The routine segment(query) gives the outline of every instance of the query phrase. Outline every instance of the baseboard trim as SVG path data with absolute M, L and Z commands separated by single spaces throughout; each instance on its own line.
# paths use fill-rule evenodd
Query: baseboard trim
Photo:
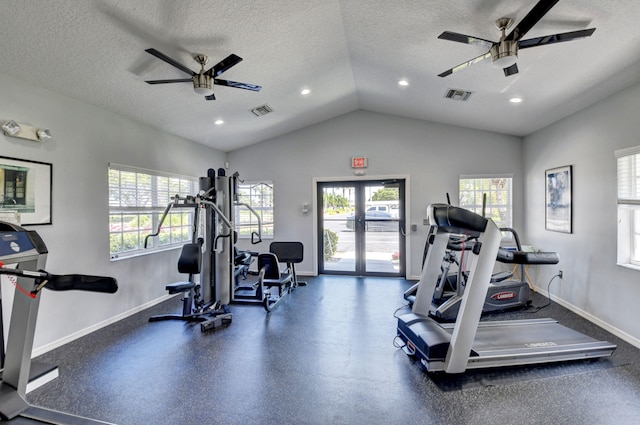
M 135 314 L 146 309 L 165 301 L 175 296 L 167 294 L 161 297 L 129 310 L 119 314 L 101 322 L 95 324 L 58 340 L 33 349 L 32 354 L 32 358 L 39 356 L 68 343 L 91 333 Z
M 637 338 L 625 332 L 606 322 L 578 307 L 555 295 L 551 294 L 550 299 L 571 311 L 611 333 L 638 348 L 640 348 L 640 339 Z M 549 293 L 544 289 L 536 287 L 535 291 L 549 298 Z

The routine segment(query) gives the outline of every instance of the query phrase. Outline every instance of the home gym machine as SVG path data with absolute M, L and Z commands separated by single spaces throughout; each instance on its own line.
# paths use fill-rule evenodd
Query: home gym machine
M 468 369 L 543 363 L 610 356 L 617 347 L 614 343 L 599 341 L 563 326 L 551 319 L 538 319 L 479 322 L 501 240 L 500 230 L 493 221 L 464 209 L 445 204 L 433 204 L 428 207 L 429 221 L 437 228 L 429 240 L 430 246 L 424 266 L 422 283 L 419 287 L 411 312 L 398 317 L 397 336 L 403 343 L 403 348 L 408 355 L 417 357 L 428 371 L 443 371 L 447 373 L 461 373 Z M 469 254 L 469 274 L 455 323 L 439 323 L 429 315 L 433 296 L 441 265 L 451 234 L 459 234 L 474 238 Z M 518 256 L 514 254 L 513 259 L 517 264 Z
M 504 311 L 524 307 L 530 303 L 530 287 L 527 281 L 525 266 L 557 264 L 560 260 L 556 252 L 526 252 L 522 250 L 522 246 L 517 232 L 511 228 L 499 228 L 501 232 L 511 233 L 515 244 L 514 248 L 499 248 L 496 262 L 513 265 L 513 269 L 509 271 L 502 271 L 492 274 L 482 312 L 486 313 Z M 456 319 L 468 277 L 467 263 L 468 251 L 473 245 L 474 238 L 467 235 L 452 235 L 449 239 L 435 287 L 429 312 L 432 317 L 442 321 L 452 321 Z M 404 293 L 404 297 L 412 306 L 419 286 L 423 283 L 425 268 L 423 268 L 421 279 Z M 432 226 L 429 231 L 425 245 L 425 259 L 430 246 L 429 242 L 434 236 L 437 231 L 437 226 Z M 518 268 L 520 273 L 515 274 Z
M 4 369 L 0 386 L 0 420 L 18 424 L 54 424 L 95 425 L 108 423 L 30 405 L 25 398 L 27 384 L 31 366 L 31 358 L 41 291 L 45 287 L 55 291 L 79 290 L 108 293 L 115 293 L 118 288 L 116 280 L 109 277 L 78 275 L 55 275 L 44 271 L 48 251 L 43 241 L 36 231 L 28 231 L 19 226 L 0 221 L 0 275 L 7 275 L 10 281 L 15 287 L 15 291 L 8 335 Z
M 235 255 L 234 260 L 235 270 L 231 295 L 232 302 L 241 303 L 261 303 L 268 313 L 294 288 L 306 285 L 306 282 L 298 282 L 295 270 L 295 264 L 303 261 L 303 245 L 299 242 L 272 242 L 269 247 L 269 252 L 240 251 L 234 248 Z M 239 202 L 237 191 L 238 176 L 236 172 L 229 181 L 228 187 L 230 196 L 233 200 L 231 214 L 235 216 L 234 208 L 245 207 L 257 218 L 259 234 L 252 234 L 252 244 L 261 242 L 261 224 L 259 215 L 247 204 Z M 257 258 L 257 271 L 250 271 L 253 260 Z M 257 276 L 256 280 L 246 278 L 250 275 Z M 286 264 L 285 268 L 281 269 L 281 263 Z
M 171 294 L 183 294 L 182 302 L 183 306 L 181 314 L 168 314 L 149 317 L 149 321 L 180 320 L 199 323 L 203 332 L 231 322 L 233 316 L 229 309 L 234 283 L 237 257 L 234 249 L 236 236 L 233 221 L 234 213 L 233 208 L 237 175 L 227 176 L 224 169 L 219 169 L 216 175 L 215 169 L 209 169 L 206 177 L 199 178 L 199 193 L 195 196 L 180 197 L 177 194 L 167 206 L 159 222 L 155 232 L 145 237 L 145 248 L 150 237 L 159 235 L 165 220 L 172 210 L 192 209 L 194 215 L 192 242 L 184 245 L 178 262 L 178 271 L 189 275 L 188 280 L 167 284 L 165 288 Z M 252 233 L 252 243 L 260 243 L 261 233 Z M 245 206 L 254 214 L 260 225 L 260 217 L 249 205 Z M 194 280 L 199 274 L 199 284 Z

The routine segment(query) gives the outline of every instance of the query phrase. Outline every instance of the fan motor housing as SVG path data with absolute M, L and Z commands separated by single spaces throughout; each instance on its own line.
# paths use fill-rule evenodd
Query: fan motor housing
M 496 66 L 505 67 L 509 66 L 514 64 L 517 58 L 518 50 L 518 42 L 516 41 L 504 40 L 500 42 L 493 45 L 490 50 L 492 61 Z
M 193 80 L 194 90 L 197 93 L 211 93 L 213 90 L 213 79 L 209 75 L 201 74 L 193 75 Z

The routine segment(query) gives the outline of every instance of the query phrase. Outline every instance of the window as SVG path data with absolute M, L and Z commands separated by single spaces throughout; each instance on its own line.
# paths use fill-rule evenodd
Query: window
M 485 217 L 490 218 L 495 222 L 498 227 L 512 227 L 512 176 L 497 175 L 495 176 L 459 176 L 459 206 L 479 214 L 483 213 L 483 197 L 486 193 Z M 511 235 L 509 233 L 504 236 Z
M 239 183 L 237 188 L 238 202 L 241 204 L 248 204 L 260 217 L 262 228 L 262 237 L 269 239 L 273 238 L 274 232 L 273 193 L 273 184 L 270 182 L 258 182 L 256 183 Z M 235 208 L 235 216 L 236 230 L 240 238 L 250 238 L 252 233 L 258 233 L 258 221 L 254 214 L 246 207 L 241 205 Z
M 110 256 L 111 260 L 183 245 L 192 239 L 193 209 L 174 209 L 166 217 L 159 235 L 149 239 L 147 248 L 144 247 L 145 237 L 155 231 L 162 215 L 171 198 L 177 194 L 183 196 L 197 194 L 197 179 L 193 178 L 111 164 L 108 171 L 109 193 L 109 222 Z
M 618 189 L 617 193 L 618 217 L 617 264 L 622 265 L 640 267 L 640 152 L 640 146 L 621 150 L 614 152 L 617 159 L 617 171 Z

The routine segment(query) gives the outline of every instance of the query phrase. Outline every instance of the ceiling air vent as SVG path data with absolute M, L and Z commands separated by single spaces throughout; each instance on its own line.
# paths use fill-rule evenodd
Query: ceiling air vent
M 258 117 L 263 116 L 269 113 L 273 112 L 273 109 L 267 104 L 265 104 L 254 108 L 250 110 L 254 115 Z
M 449 99 L 461 101 L 467 101 L 473 93 L 474 92 L 457 89 L 449 89 L 445 94 L 444 98 L 449 98 Z

